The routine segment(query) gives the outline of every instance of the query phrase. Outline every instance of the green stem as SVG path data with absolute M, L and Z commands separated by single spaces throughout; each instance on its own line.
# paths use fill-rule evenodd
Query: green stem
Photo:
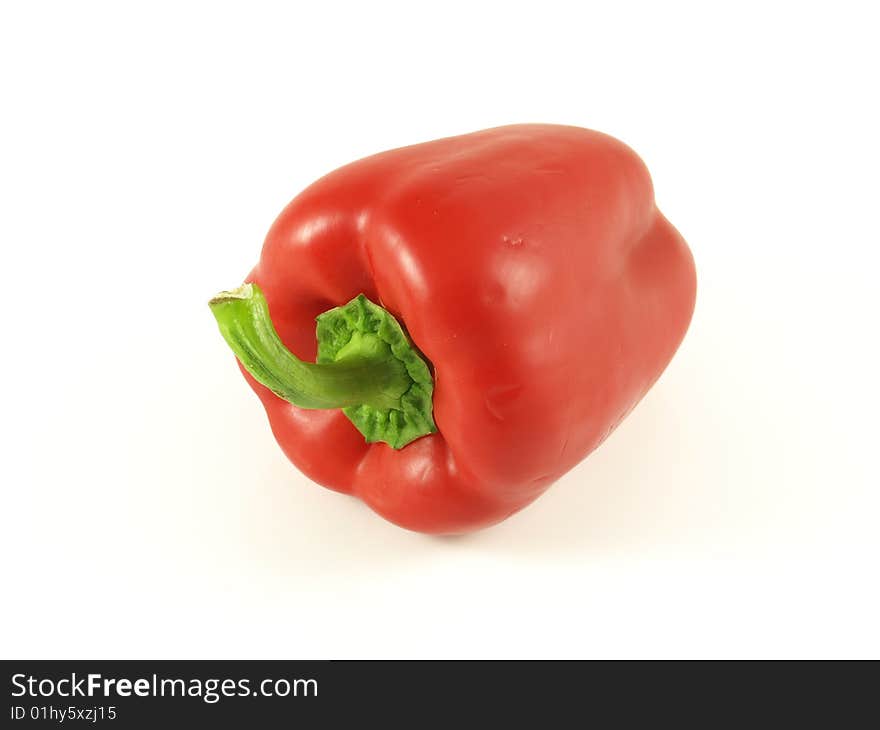
M 388 345 L 376 337 L 355 337 L 334 362 L 311 363 L 300 360 L 283 345 L 272 323 L 265 297 L 257 285 L 248 283 L 234 290 L 218 294 L 209 303 L 223 336 L 246 370 L 258 381 L 282 398 L 300 407 L 310 409 L 332 409 L 363 405 L 379 409 L 400 409 L 400 398 L 413 384 L 403 362 L 394 355 Z

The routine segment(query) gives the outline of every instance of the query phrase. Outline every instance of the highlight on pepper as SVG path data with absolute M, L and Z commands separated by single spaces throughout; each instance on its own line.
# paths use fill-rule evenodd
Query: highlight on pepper
M 275 437 L 290 460 L 315 481 L 334 490 L 358 496 L 383 517 L 407 529 L 439 534 L 462 533 L 495 524 L 528 505 L 601 443 L 655 382 L 679 347 L 693 314 L 696 280 L 693 259 L 684 239 L 656 208 L 651 180 L 643 161 L 626 145 L 602 133 L 571 126 L 530 124 L 501 127 L 392 150 L 359 160 L 327 175 L 299 194 L 281 213 L 266 237 L 259 262 L 241 287 L 215 295 L 209 304 L 222 334 L 266 410 Z

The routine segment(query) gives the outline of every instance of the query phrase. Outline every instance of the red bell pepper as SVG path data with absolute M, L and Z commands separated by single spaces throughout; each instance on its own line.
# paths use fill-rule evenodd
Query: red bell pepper
M 525 507 L 598 446 L 646 393 L 673 356 L 689 325 L 695 298 L 695 265 L 685 241 L 656 208 L 648 170 L 633 151 L 608 135 L 570 126 L 514 125 L 392 150 L 352 163 L 320 179 L 292 201 L 269 230 L 259 263 L 239 290 L 219 294 L 210 304 L 224 335 L 267 412 L 275 436 L 288 457 L 312 479 L 332 489 L 358 496 L 383 517 L 406 528 L 431 533 L 460 533 L 494 524 Z

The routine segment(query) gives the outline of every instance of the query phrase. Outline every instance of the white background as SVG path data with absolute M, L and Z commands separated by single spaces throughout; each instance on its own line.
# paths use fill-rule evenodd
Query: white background
M 2 413 L 2 585 L 0 651 L 6 658 L 79 657 L 880 657 L 878 566 L 878 190 L 877 35 L 866 3 L 545 3 L 535 3 L 211 3 L 4 3 L 0 16 L 0 242 L 3 262 Z M 691 244 L 699 270 L 696 316 L 682 348 L 656 387 L 607 443 L 527 510 L 491 530 L 441 540 L 399 530 L 357 502 L 311 484 L 286 461 L 270 433 L 260 404 L 241 378 L 205 304 L 212 293 L 238 284 L 257 258 L 264 233 L 285 203 L 312 180 L 343 163 L 382 149 L 521 120 L 568 123 L 610 132 L 638 150 L 652 171 L 659 205 Z

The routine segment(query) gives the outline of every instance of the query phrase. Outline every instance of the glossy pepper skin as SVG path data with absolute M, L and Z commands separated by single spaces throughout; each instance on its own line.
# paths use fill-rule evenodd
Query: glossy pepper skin
M 248 278 L 263 290 L 276 331 L 289 350 L 308 362 L 316 356 L 315 318 L 363 293 L 394 315 L 434 370 L 433 416 L 438 430 L 397 450 L 383 443 L 369 444 L 340 410 L 306 410 L 290 404 L 244 373 L 265 406 L 273 432 L 285 453 L 305 474 L 326 487 L 359 497 L 380 515 L 405 528 L 430 533 L 461 533 L 497 523 L 526 506 L 600 444 L 640 400 L 666 367 L 684 336 L 693 312 L 696 285 L 693 258 L 684 240 L 656 208 L 648 170 L 633 150 L 611 137 L 575 126 L 512 125 L 392 150 L 354 162 L 318 180 L 288 204 L 268 233 L 259 263 Z

